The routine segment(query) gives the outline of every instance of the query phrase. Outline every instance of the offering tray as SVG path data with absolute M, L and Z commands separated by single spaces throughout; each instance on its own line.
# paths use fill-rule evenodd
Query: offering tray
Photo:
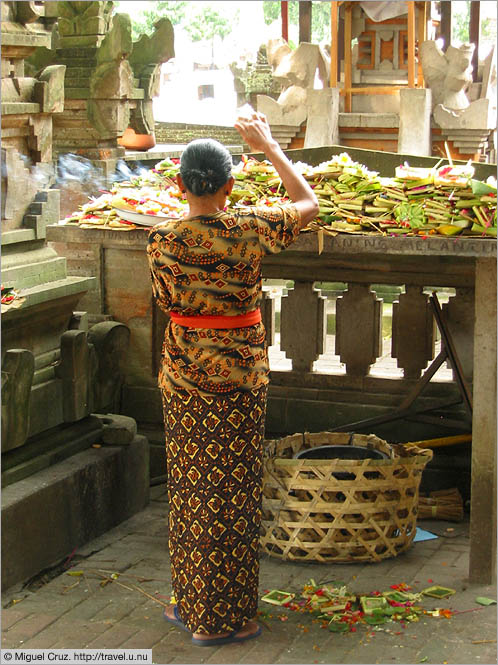
M 126 221 L 139 225 L 152 227 L 167 219 L 173 219 L 163 214 L 150 215 L 152 214 L 139 213 L 114 207 L 114 209 L 120 218 Z

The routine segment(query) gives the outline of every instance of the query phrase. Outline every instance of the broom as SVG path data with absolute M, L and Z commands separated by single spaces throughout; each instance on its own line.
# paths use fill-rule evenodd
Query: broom
M 418 507 L 418 519 L 438 519 L 457 522 L 464 520 L 463 500 L 459 491 L 456 487 L 446 490 L 433 491 L 427 496 L 420 496 Z

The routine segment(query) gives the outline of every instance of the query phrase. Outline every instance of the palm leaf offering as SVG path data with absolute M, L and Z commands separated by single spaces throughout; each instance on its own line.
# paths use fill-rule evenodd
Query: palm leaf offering
M 418 593 L 405 583 L 392 584 L 387 591 L 374 590 L 367 594 L 352 592 L 341 582 L 330 582 L 318 584 L 312 579 L 304 585 L 301 595 L 274 590 L 261 599 L 265 600 L 273 594 L 292 596 L 291 600 L 284 602 L 280 607 L 287 612 L 293 611 L 303 614 L 311 614 L 313 623 L 334 633 L 345 633 L 356 632 L 360 626 L 365 625 L 368 631 L 372 630 L 370 626 L 399 623 L 406 629 L 408 623 L 417 622 L 430 616 L 450 618 L 454 612 L 449 609 L 426 609 L 421 605 L 430 597 L 441 599 L 452 595 L 455 591 L 445 587 L 434 586 Z M 277 614 L 274 618 L 284 621 L 288 620 L 288 614 Z M 482 598 L 484 605 L 496 602 L 491 599 Z
M 338 233 L 396 235 L 497 237 L 496 179 L 491 177 L 485 183 L 473 178 L 474 169 L 471 163 L 429 168 L 411 167 L 406 163 L 396 167 L 393 177 L 383 177 L 354 160 L 344 152 L 314 167 L 302 162 L 294 162 L 294 168 L 300 172 L 314 190 L 319 202 L 319 215 L 304 229 L 309 232 L 323 231 L 333 235 Z M 116 226 L 125 222 L 119 218 L 119 206 L 113 206 L 113 202 L 120 199 L 122 190 L 126 190 L 128 199 L 137 201 L 141 213 L 153 215 L 182 216 L 187 208 L 186 200 L 181 195 L 174 180 L 179 168 L 179 159 L 168 158 L 156 164 L 154 168 L 124 182 L 115 183 L 110 191 L 85 205 L 60 223 L 87 226 Z M 241 161 L 233 169 L 235 184 L 229 199 L 230 208 L 237 208 L 255 205 L 270 207 L 290 201 L 279 176 L 272 164 L 266 160 L 262 161 L 243 155 Z M 136 196 L 131 198 L 129 192 L 136 189 Z M 127 228 L 136 228 L 132 223 Z

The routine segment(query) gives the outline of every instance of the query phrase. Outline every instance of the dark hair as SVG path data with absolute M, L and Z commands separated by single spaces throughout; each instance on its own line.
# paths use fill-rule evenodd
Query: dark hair
M 231 176 L 232 160 L 230 153 L 222 144 L 212 139 L 196 139 L 188 144 L 181 156 L 180 169 L 180 174 L 184 184 L 190 192 L 197 196 L 214 193 L 228 181 Z

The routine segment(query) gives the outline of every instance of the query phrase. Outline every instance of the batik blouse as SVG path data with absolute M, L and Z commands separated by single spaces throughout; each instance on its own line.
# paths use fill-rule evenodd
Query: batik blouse
M 249 207 L 179 220 L 168 220 L 154 227 L 149 233 L 147 250 L 152 279 L 153 294 L 160 308 L 166 312 L 174 311 L 187 316 L 206 315 L 240 315 L 258 309 L 262 295 L 261 263 L 265 254 L 279 252 L 292 243 L 299 233 L 299 214 L 293 203 L 271 207 Z M 269 368 L 263 323 L 241 328 L 223 329 L 208 329 L 184 327 L 171 321 L 166 326 L 158 383 L 162 390 L 209 395 L 253 390 L 268 383 Z

